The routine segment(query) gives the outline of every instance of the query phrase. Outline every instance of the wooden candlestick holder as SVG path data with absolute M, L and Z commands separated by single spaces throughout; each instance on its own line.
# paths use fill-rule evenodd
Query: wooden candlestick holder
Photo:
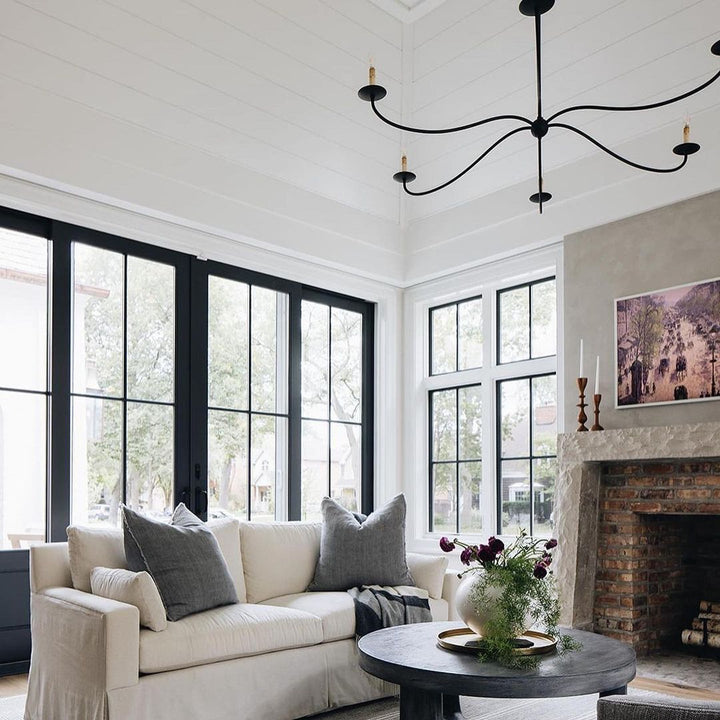
M 589 378 L 583 377 L 581 378 L 577 378 L 577 383 L 579 391 L 579 402 L 577 406 L 580 409 L 578 415 L 578 424 L 577 432 L 583 432 L 588 431 L 588 428 L 584 425 L 588 418 L 585 412 L 587 405 L 585 402 L 585 391 Z
M 594 415 L 595 419 L 594 424 L 590 429 L 592 431 L 601 431 L 605 429 L 600 425 L 599 420 L 600 408 L 600 404 L 602 396 L 601 394 L 593 394 L 594 408 Z

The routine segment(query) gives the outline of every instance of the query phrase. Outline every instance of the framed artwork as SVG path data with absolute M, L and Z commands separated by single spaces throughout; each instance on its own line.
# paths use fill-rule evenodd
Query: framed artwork
M 623 408 L 641 405 L 711 400 L 720 397 L 720 278 L 709 280 L 615 300 L 617 365 L 616 407 Z

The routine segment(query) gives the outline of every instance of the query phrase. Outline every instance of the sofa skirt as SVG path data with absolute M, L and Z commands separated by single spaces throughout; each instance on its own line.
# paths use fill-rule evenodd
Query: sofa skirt
M 109 691 L 107 698 L 108 720 L 146 719 L 159 720 L 292 720 L 338 707 L 364 702 L 397 694 L 399 688 L 369 675 L 359 668 L 356 640 L 350 639 L 269 653 L 172 671 L 141 676 L 137 685 Z

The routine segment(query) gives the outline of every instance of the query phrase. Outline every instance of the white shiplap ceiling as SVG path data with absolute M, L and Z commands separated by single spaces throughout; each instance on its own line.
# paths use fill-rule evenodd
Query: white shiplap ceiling
M 405 199 L 391 177 L 405 148 L 420 189 L 450 177 L 484 149 L 504 128 L 500 125 L 460 135 L 433 137 L 406 136 L 380 123 L 356 96 L 371 56 L 388 95 L 381 108 L 393 119 L 424 126 L 456 124 L 499 112 L 530 115 L 534 112 L 533 21 L 518 14 L 516 1 L 500 0 L 223 0 L 1 0 L 3 21 L 0 31 L 0 162 L 9 173 L 30 177 L 197 225 L 405 283 L 507 250 L 541 242 L 581 228 L 720 187 L 720 84 L 681 104 L 653 112 L 630 114 L 582 113 L 573 118 L 582 128 L 642 163 L 671 164 L 686 113 L 692 115 L 693 137 L 704 146 L 685 173 L 657 179 L 618 165 L 590 145 L 563 133 L 548 137 L 545 150 L 546 186 L 556 197 L 541 220 L 526 199 L 534 191 L 535 149 L 530 136 L 514 139 L 447 191 L 423 198 Z M 559 1 L 544 18 L 545 100 L 548 111 L 576 102 L 638 103 L 678 93 L 715 73 L 720 62 L 708 49 L 720 36 L 720 4 L 715 0 L 597 0 L 591 3 Z M 622 184 L 636 200 L 631 206 L 609 200 Z M 587 194 L 593 194 L 599 209 L 588 213 Z

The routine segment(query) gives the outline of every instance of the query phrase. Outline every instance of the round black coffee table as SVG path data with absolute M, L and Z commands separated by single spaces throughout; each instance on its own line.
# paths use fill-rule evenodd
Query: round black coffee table
M 569 629 L 563 630 L 584 644 L 582 649 L 562 655 L 555 653 L 543 656 L 538 667 L 533 670 L 511 670 L 492 663 L 479 663 L 475 656 L 453 652 L 437 646 L 438 632 L 464 626 L 457 622 L 413 624 L 383 629 L 364 636 L 358 642 L 360 665 L 367 672 L 384 680 L 400 685 L 400 720 L 462 720 L 459 702 L 459 695 L 502 698 L 543 698 L 595 694 L 605 695 L 625 694 L 627 685 L 635 676 L 635 652 L 631 647 L 616 640 L 592 633 Z

